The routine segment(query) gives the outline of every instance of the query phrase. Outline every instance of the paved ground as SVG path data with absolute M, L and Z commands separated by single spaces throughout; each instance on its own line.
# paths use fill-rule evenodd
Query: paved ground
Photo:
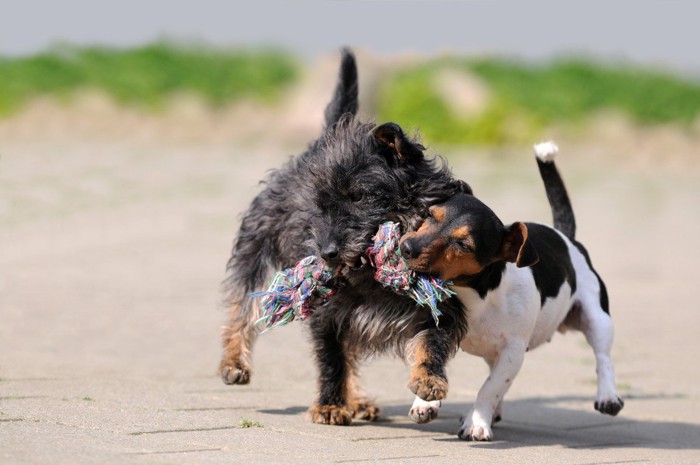
M 39 140 L 0 130 L 0 464 L 18 464 L 383 463 L 598 464 L 615 463 L 700 464 L 700 313 L 696 302 L 700 188 L 697 163 L 666 157 L 651 169 L 630 160 L 608 161 L 618 155 L 603 149 L 563 151 L 560 165 L 572 191 L 581 233 L 610 289 L 617 330 L 614 357 L 626 408 L 614 419 L 593 411 L 594 359 L 581 334 L 558 335 L 551 344 L 528 355 L 522 371 L 507 398 L 503 421 L 495 429 L 496 441 L 480 445 L 457 440 L 458 417 L 467 411 L 486 372 L 485 363 L 461 353 L 450 365 L 451 389 L 439 418 L 431 425 L 413 425 L 406 416 L 412 398 L 405 386 L 408 374 L 402 362 L 388 357 L 369 361 L 362 374 L 367 388 L 384 407 L 383 421 L 340 427 L 312 425 L 305 419 L 305 410 L 314 397 L 315 377 L 301 323 L 263 334 L 256 348 L 254 378 L 248 387 L 225 387 L 215 374 L 219 353 L 218 331 L 224 316 L 218 288 L 239 214 L 256 190 L 256 180 L 285 157 L 285 150 L 256 147 L 246 151 L 224 138 L 214 143 L 179 140 L 156 144 L 128 133 L 113 138 Z M 496 157 L 475 153 L 452 158 L 457 170 L 505 220 L 549 218 L 533 160 L 503 153 Z

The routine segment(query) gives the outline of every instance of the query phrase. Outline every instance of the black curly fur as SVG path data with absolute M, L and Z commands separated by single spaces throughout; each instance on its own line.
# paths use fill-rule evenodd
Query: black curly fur
M 300 259 L 309 255 L 321 255 L 332 265 L 356 265 L 381 223 L 389 220 L 399 222 L 404 231 L 413 229 L 426 213 L 429 206 L 445 199 L 457 191 L 469 191 L 468 185 L 453 178 L 443 159 L 425 157 L 418 141 L 407 137 L 397 125 L 390 123 L 377 127 L 371 123 L 360 123 L 353 118 L 357 110 L 357 74 L 352 53 L 344 51 L 337 91 L 326 111 L 326 127 L 320 138 L 310 144 L 306 151 L 269 175 L 260 194 L 255 198 L 245 214 L 228 265 L 229 275 L 226 282 L 229 300 L 234 309 L 230 326 L 249 332 L 251 341 L 256 333 L 254 323 L 260 315 L 257 303 L 249 294 L 263 289 L 272 271 L 292 266 Z M 417 305 L 412 300 L 384 288 L 373 279 L 373 269 L 365 268 L 348 272 L 346 281 L 329 303 L 319 309 L 309 320 L 320 377 L 319 405 L 346 405 L 349 400 L 348 385 L 358 357 L 388 351 L 403 355 L 409 341 L 422 331 L 427 331 L 432 339 L 437 339 L 432 356 L 436 370 L 444 373 L 444 364 L 455 350 L 466 331 L 466 321 L 461 303 L 455 298 L 443 303 L 439 330 L 435 325 L 429 309 Z

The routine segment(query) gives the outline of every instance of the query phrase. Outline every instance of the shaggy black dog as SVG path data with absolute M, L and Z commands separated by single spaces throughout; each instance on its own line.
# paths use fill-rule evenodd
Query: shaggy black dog
M 384 288 L 373 279 L 373 269 L 363 265 L 362 257 L 379 225 L 388 220 L 399 222 L 403 231 L 413 230 L 431 205 L 441 201 L 458 191 L 470 192 L 468 185 L 454 179 L 444 162 L 424 157 L 424 147 L 406 135 L 398 125 L 389 123 L 378 126 L 354 120 L 358 105 L 357 71 L 353 55 L 345 49 L 334 96 L 325 113 L 326 126 L 320 138 L 311 143 L 305 152 L 270 174 L 261 193 L 255 198 L 245 214 L 228 265 L 229 275 L 226 282 L 231 306 L 230 319 L 224 330 L 220 374 L 226 384 L 246 384 L 250 381 L 252 345 L 258 333 L 254 323 L 260 316 L 259 300 L 250 296 L 251 292 L 263 290 L 273 271 L 292 266 L 300 259 L 309 255 L 322 256 L 331 266 L 345 269 L 344 283 L 335 295 L 308 320 L 320 375 L 318 401 L 309 409 L 312 422 L 331 424 L 349 424 L 352 418 L 376 419 L 381 411 L 362 391 L 357 381 L 357 363 L 363 356 L 392 350 L 409 361 L 411 368 L 409 387 L 420 398 L 430 401 L 443 398 L 448 390 L 444 364 L 455 351 L 466 332 L 466 320 L 459 299 L 450 299 L 441 305 L 442 317 L 437 328 L 428 309 L 419 306 L 409 298 Z

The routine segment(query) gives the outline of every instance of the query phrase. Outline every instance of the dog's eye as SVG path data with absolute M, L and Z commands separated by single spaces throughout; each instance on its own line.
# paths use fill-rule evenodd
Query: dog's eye
M 363 193 L 361 192 L 355 191 L 348 193 L 349 199 L 353 202 L 358 202 L 362 200 L 363 198 Z
M 465 253 L 470 253 L 470 254 L 474 253 L 474 249 L 472 245 L 468 242 L 463 240 L 459 240 L 455 242 L 455 243 L 460 250 Z

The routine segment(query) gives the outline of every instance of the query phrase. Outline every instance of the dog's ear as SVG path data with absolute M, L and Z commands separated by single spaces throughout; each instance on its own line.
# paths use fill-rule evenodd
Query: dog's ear
M 501 247 L 501 258 L 508 262 L 514 262 L 519 267 L 525 267 L 534 265 L 539 261 L 539 257 L 533 245 L 528 239 L 528 230 L 526 225 L 520 222 L 514 222 L 508 229 L 504 240 Z
M 472 189 L 469 184 L 464 181 L 460 180 L 455 181 L 458 191 L 469 195 L 473 195 L 473 193 Z
M 358 108 L 358 77 L 357 68 L 354 56 L 350 49 L 345 48 L 341 50 L 342 56 L 338 79 L 333 98 L 325 110 L 325 117 L 326 127 L 330 127 L 339 121 L 343 115 L 349 114 L 353 116 L 356 115 Z
M 374 137 L 381 143 L 387 147 L 393 158 L 400 161 L 409 162 L 417 161 L 423 158 L 423 151 L 426 149 L 422 145 L 412 141 L 408 138 L 400 127 L 394 123 L 385 123 L 375 128 L 373 132 Z

